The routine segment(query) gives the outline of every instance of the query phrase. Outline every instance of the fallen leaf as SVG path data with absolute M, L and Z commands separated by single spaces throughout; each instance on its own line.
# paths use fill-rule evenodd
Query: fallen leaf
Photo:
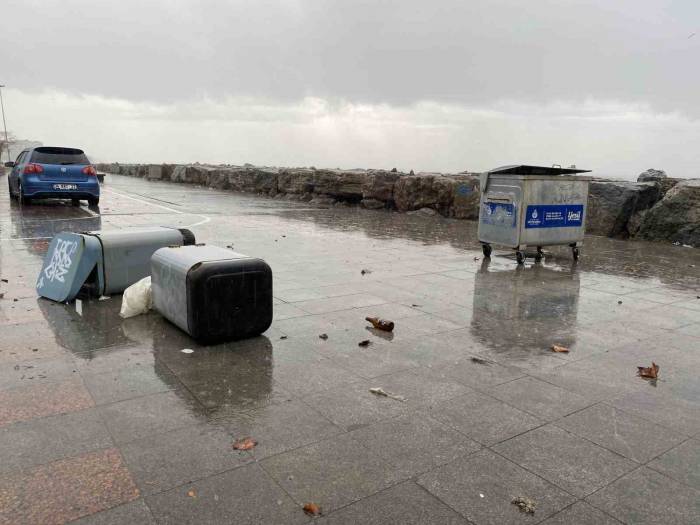
M 556 344 L 551 346 L 551 350 L 554 352 L 559 353 L 569 353 L 569 349 L 566 347 L 558 345 L 557 346 Z
M 321 514 L 321 509 L 317 504 L 313 503 L 306 503 L 303 507 L 304 512 L 308 515 L 313 516 L 320 516 Z
M 520 496 L 513 499 L 511 503 L 515 505 L 519 508 L 521 512 L 524 512 L 530 514 L 534 514 L 536 506 L 536 502 L 526 497 Z
M 652 379 L 657 379 L 660 368 L 656 363 L 652 362 L 651 367 L 638 367 L 638 374 L 640 377 Z
M 233 449 L 238 450 L 249 450 L 253 448 L 257 445 L 257 441 L 249 437 L 245 437 L 247 438 L 243 438 L 236 440 L 233 444 Z
M 325 333 L 319 335 L 319 338 L 323 340 L 327 340 L 328 339 L 328 335 Z
M 371 341 L 369 340 L 364 340 L 360 342 L 359 341 L 358 346 L 362 347 L 366 347 L 370 345 L 371 343 Z
M 196 498 L 196 492 L 193 490 L 189 490 L 187 493 L 188 496 L 194 498 Z
M 369 389 L 370 392 L 378 396 L 391 398 L 400 401 L 404 402 L 406 399 L 402 396 L 397 395 L 386 391 L 380 387 L 374 387 Z

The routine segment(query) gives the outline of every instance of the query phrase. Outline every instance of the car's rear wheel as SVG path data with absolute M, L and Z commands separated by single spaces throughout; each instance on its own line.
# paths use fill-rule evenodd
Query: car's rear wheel
M 19 183 L 19 199 L 22 205 L 30 205 L 31 203 L 31 198 L 29 197 L 24 196 L 23 191 L 23 189 L 21 183 Z
M 90 197 L 92 198 L 88 198 L 88 202 L 89 206 L 95 206 L 99 205 L 100 198 L 98 197 Z
M 12 189 L 11 183 L 8 177 L 8 189 L 10 198 L 14 200 L 15 199 L 17 199 L 17 195 L 12 191 Z

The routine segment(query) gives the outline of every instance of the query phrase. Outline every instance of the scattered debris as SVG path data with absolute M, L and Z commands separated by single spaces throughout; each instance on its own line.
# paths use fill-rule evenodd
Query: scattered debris
M 194 350 L 187 348 L 183 349 L 180 351 L 185 354 L 190 354 L 194 353 Z
M 475 363 L 483 365 L 489 365 L 490 363 L 486 360 L 482 358 L 476 357 L 471 357 L 470 360 Z
M 313 503 L 309 502 L 311 503 L 306 503 L 303 507 L 304 512 L 308 515 L 313 516 L 319 516 L 322 514 L 321 509 L 317 504 Z
M 369 340 L 364 340 L 358 343 L 359 348 L 360 347 L 366 347 L 370 345 L 371 343 L 371 341 Z
M 325 333 L 323 333 L 319 335 L 319 338 L 325 341 L 326 340 L 328 339 L 328 335 Z
M 554 345 L 551 346 L 551 350 L 554 352 L 559 353 L 569 353 L 569 349 L 566 347 L 554 344 Z
M 38 352 L 39 349 L 37 348 L 32 348 L 32 352 Z
M 138 281 L 124 290 L 123 295 L 120 316 L 125 319 L 147 313 L 153 307 L 152 290 L 151 275 Z
M 233 249 L 233 244 L 229 244 L 231 245 L 227 245 L 226 248 L 229 249 Z
M 2 282 L 7 283 L 9 282 L 8 279 L 3 278 L 1 279 L 0 280 Z
M 412 307 L 420 307 L 423 305 L 417 304 L 411 304 Z
M 362 275 L 368 274 L 372 273 L 371 270 L 366 269 L 362 269 L 361 272 Z
M 480 259 L 480 257 L 474 257 L 474 261 L 479 261 Z
M 197 497 L 196 492 L 195 490 L 189 490 L 186 495 L 192 498 L 196 498 Z
M 288 338 L 288 336 L 284 335 L 282 336 L 280 336 L 280 340 L 284 340 Z
M 394 322 L 375 317 L 367 317 L 364 319 L 372 324 L 374 328 L 388 332 L 392 332 L 394 328 Z
M 484 498 L 485 497 L 483 493 L 481 493 L 478 495 L 482 498 Z
M 657 379 L 660 368 L 656 363 L 652 362 L 651 367 L 638 367 L 638 375 L 643 378 L 653 379 Z
M 520 510 L 522 512 L 530 514 L 535 514 L 536 503 L 532 500 L 526 497 L 518 496 L 511 501 L 511 503 L 517 506 Z
M 112 297 L 103 295 L 98 298 L 98 301 L 104 301 L 112 299 L 110 298 Z
M 241 450 L 243 451 L 253 449 L 257 445 L 257 441 L 249 437 L 236 440 L 232 445 L 234 450 Z
M 4 292 L 2 293 L 0 293 L 0 299 L 4 298 Z
M 370 392 L 378 396 L 391 398 L 403 402 L 407 399 L 402 396 L 393 394 L 384 390 L 380 387 L 374 387 L 369 389 Z

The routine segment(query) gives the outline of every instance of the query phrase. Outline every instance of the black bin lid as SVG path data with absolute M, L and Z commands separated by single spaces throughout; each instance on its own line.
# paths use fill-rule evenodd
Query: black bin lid
M 489 171 L 490 174 L 501 174 L 524 175 L 562 175 L 584 173 L 590 172 L 592 170 L 587 170 L 572 168 L 550 167 L 542 166 L 520 165 L 507 165 Z

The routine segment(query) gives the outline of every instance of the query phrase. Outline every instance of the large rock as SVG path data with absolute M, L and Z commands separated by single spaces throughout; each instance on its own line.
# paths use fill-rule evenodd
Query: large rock
M 453 187 L 453 181 L 448 178 L 438 174 L 419 174 L 417 175 L 401 176 L 396 183 L 394 189 L 394 198 L 397 209 L 403 212 L 427 208 L 433 208 L 445 216 L 449 216 L 449 211 L 452 203 Z
M 383 201 L 390 207 L 394 205 L 394 191 L 395 185 L 402 174 L 395 171 L 375 170 L 370 170 L 366 173 L 362 187 L 362 196 L 364 200 Z
M 304 168 L 284 168 L 279 170 L 278 179 L 278 191 L 287 194 L 303 194 L 313 191 L 314 183 L 314 174 L 315 170 Z
M 637 214 L 649 209 L 661 198 L 659 185 L 653 182 L 642 183 L 615 181 L 591 181 L 589 188 L 586 227 L 588 233 L 613 237 L 627 238 L 631 233 L 628 228 L 631 218 Z
M 679 182 L 667 193 L 663 199 L 644 215 L 639 229 L 638 236 L 645 239 L 678 242 L 700 248 L 700 179 L 692 179 Z
M 450 211 L 450 217 L 461 219 L 477 220 L 479 213 L 479 203 L 480 199 L 479 180 L 478 176 L 466 175 L 451 177 L 453 181 L 452 194 L 452 203 Z
M 278 187 L 278 182 L 277 178 L 278 170 L 273 168 L 257 168 L 246 166 L 242 167 L 226 168 L 220 170 L 226 180 L 225 189 L 230 189 L 235 191 L 271 194 L 276 194 Z
M 151 164 L 147 166 L 147 170 L 146 178 L 150 180 L 159 180 L 163 179 L 163 172 L 162 165 Z
M 330 196 L 338 199 L 355 201 L 359 202 L 362 198 L 362 187 L 366 177 L 366 172 L 363 170 L 315 170 L 313 180 L 313 192 L 317 194 Z
M 651 168 L 638 175 L 637 182 L 645 182 L 656 181 L 667 178 L 666 172 L 662 170 L 658 170 Z

